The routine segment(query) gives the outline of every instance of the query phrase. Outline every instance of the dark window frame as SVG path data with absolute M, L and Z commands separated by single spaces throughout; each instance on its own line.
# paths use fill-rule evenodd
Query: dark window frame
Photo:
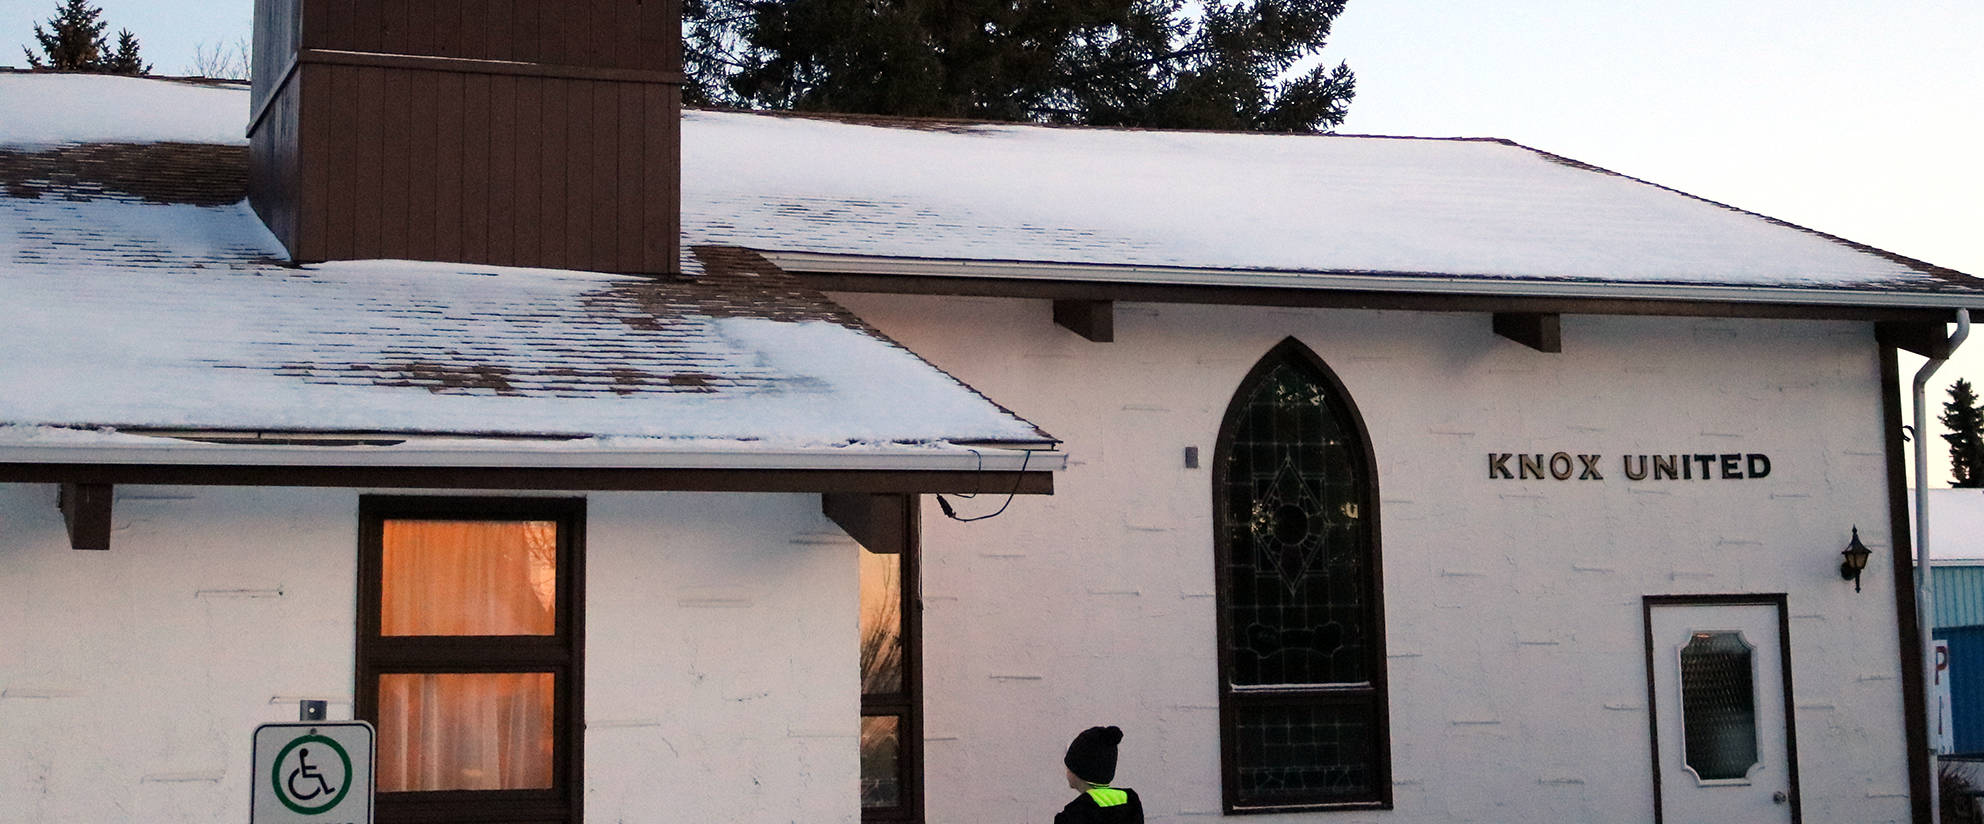
M 1393 801 L 1383 577 L 1377 463 L 1369 432 L 1354 401 L 1335 373 L 1310 349 L 1292 336 L 1275 345 L 1241 380 L 1223 416 L 1213 455 L 1212 488 L 1221 748 L 1222 804 L 1224 814 L 1255 814 L 1315 811 L 1393 809 Z M 1234 585 L 1229 579 L 1227 560 L 1234 548 L 1229 537 L 1228 461 L 1236 431 L 1253 389 L 1275 369 L 1291 361 L 1312 374 L 1329 394 L 1344 430 L 1356 436 L 1365 482 L 1359 491 L 1361 512 L 1368 513 L 1367 544 L 1369 584 L 1369 688 L 1348 689 L 1323 686 L 1283 689 L 1233 687 L 1234 652 L 1227 642 L 1232 630 L 1227 604 Z M 1239 716 L 1243 709 L 1276 706 L 1312 707 L 1354 702 L 1370 704 L 1375 741 L 1372 798 L 1356 800 L 1266 804 L 1249 803 L 1240 795 Z
M 378 822 L 560 821 L 575 824 L 583 820 L 583 638 L 585 499 L 577 498 L 399 496 L 367 495 L 359 499 L 360 542 L 354 696 L 357 718 L 378 723 L 378 677 L 387 673 L 440 673 L 550 672 L 554 675 L 553 788 L 546 790 L 464 790 L 379 793 L 376 805 Z M 557 599 L 553 636 L 381 636 L 383 525 L 387 520 L 554 521 L 558 524 Z
M 923 769 L 923 695 L 922 691 L 920 551 L 920 496 L 906 494 L 901 508 L 904 520 L 899 575 L 901 594 L 903 676 L 900 692 L 874 695 L 863 692 L 859 699 L 861 717 L 896 716 L 900 718 L 898 729 L 898 774 L 901 790 L 901 803 L 893 807 L 861 809 L 861 822 L 921 824 L 925 819 Z

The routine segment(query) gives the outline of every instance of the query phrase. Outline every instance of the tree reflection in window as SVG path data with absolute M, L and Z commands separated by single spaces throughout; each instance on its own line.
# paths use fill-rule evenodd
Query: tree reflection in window
M 860 550 L 860 609 L 859 632 L 863 715 L 860 732 L 860 796 L 864 813 L 910 813 L 904 807 L 905 798 L 902 738 L 912 700 L 907 689 L 904 611 L 904 555 L 875 553 L 864 547 Z

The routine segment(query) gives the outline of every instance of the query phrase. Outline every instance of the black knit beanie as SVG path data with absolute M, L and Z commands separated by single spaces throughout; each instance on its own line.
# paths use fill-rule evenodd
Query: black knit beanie
M 1118 751 L 1117 746 L 1123 736 L 1122 730 L 1114 726 L 1102 727 L 1090 727 L 1078 734 L 1070 745 L 1064 759 L 1064 764 L 1076 777 L 1093 784 L 1106 784 L 1113 780 L 1116 767 Z

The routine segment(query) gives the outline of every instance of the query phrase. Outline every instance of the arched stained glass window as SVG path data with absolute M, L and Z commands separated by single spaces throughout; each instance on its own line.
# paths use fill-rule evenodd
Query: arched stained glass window
M 1228 409 L 1213 457 L 1225 806 L 1229 810 L 1391 807 L 1375 463 L 1360 416 L 1335 375 L 1306 347 L 1291 337 L 1272 349 L 1244 379 Z

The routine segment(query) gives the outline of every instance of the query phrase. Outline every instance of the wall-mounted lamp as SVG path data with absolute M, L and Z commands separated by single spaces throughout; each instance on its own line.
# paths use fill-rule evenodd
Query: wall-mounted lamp
M 1853 528 L 1851 542 L 1841 553 L 1843 557 L 1839 570 L 1842 579 L 1854 581 L 1856 593 L 1861 591 L 1861 575 L 1865 568 L 1872 553 L 1858 538 L 1857 525 Z

